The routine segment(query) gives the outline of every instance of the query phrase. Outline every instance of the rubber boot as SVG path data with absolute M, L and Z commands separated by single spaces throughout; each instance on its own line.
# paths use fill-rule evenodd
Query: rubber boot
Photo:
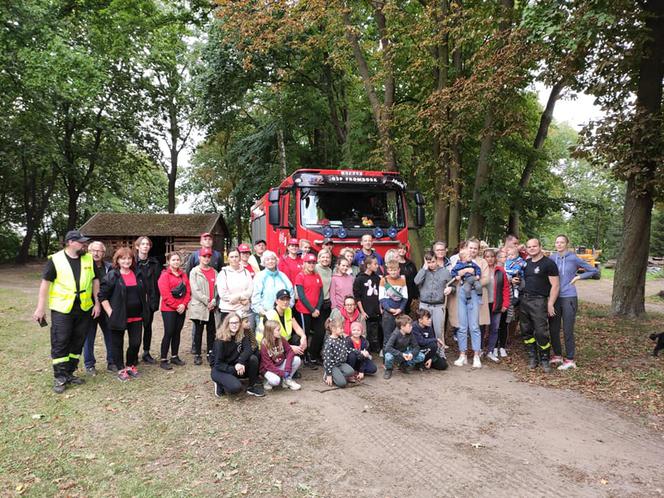
M 535 369 L 538 365 L 538 360 L 535 347 L 537 346 L 534 344 L 528 344 L 527 346 L 526 344 L 526 349 L 528 357 L 528 368 L 532 370 L 533 369 Z
M 542 368 L 542 369 L 546 374 L 551 373 L 552 369 L 550 366 L 549 361 L 549 349 L 545 349 L 547 350 L 540 350 L 540 360 Z

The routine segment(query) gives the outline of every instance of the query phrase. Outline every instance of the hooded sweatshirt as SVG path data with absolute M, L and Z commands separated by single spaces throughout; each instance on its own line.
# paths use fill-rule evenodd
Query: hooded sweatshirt
M 576 275 L 578 269 L 582 268 L 586 271 L 579 275 L 580 279 L 588 279 L 599 272 L 598 270 L 580 258 L 574 252 L 570 251 L 561 256 L 557 251 L 548 257 L 557 265 L 560 279 L 560 288 L 559 297 L 577 297 L 577 291 L 575 286 L 571 285 L 571 281 Z

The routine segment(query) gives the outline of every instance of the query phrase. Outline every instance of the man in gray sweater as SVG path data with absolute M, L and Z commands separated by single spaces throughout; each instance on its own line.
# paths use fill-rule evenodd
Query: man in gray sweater
M 418 286 L 420 294 L 420 309 L 428 310 L 431 314 L 432 318 L 432 326 L 437 339 L 442 339 L 444 330 L 444 303 L 445 297 L 455 290 L 453 286 L 447 287 L 447 285 L 452 279 L 449 271 L 444 267 L 439 266 L 434 253 L 428 250 L 424 255 L 425 263 L 416 275 L 414 279 L 415 284 Z

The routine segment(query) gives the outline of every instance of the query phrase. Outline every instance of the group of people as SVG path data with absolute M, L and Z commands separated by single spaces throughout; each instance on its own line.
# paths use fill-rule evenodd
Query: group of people
M 123 382 L 138 377 L 139 356 L 146 364 L 157 363 L 166 371 L 185 365 L 178 348 L 187 313 L 192 323 L 192 351 L 194 365 L 209 364 L 216 396 L 242 391 L 242 377 L 248 380 L 246 392 L 257 397 L 276 387 L 299 390 L 300 367 L 321 370 L 323 383 L 341 387 L 378 372 L 377 362 L 382 358 L 385 379 L 391 378 L 395 367 L 405 374 L 414 369 L 447 370 L 445 330 L 451 327 L 458 345 L 457 367 L 468 364 L 468 336 L 473 353 L 472 366 L 480 369 L 483 355 L 496 362 L 507 355 L 507 330 L 511 323 L 519 322 L 531 369 L 541 365 L 546 373 L 557 363 L 560 369 L 574 368 L 574 322 L 577 306 L 575 283 L 579 278 L 589 278 L 596 270 L 567 249 L 569 241 L 563 234 L 556 239 L 556 252 L 546 258 L 537 239 L 530 239 L 523 248 L 514 236 L 508 236 L 499 250 L 486 249 L 480 258 L 480 242 L 474 238 L 463 242 L 455 255 L 448 259 L 446 243 L 437 241 L 425 255 L 421 269 L 407 258 L 407 246 L 403 244 L 381 256 L 374 250 L 372 234 L 363 234 L 358 251 L 346 246 L 333 256 L 331 239 L 325 239 L 317 254 L 308 240 L 289 239 L 283 257 L 267 249 L 263 240 L 229 249 L 225 266 L 222 254 L 213 249 L 212 234 L 201 234 L 201 248 L 191 253 L 185 263 L 178 252 L 167 253 L 165 269 L 149 254 L 153 244 L 147 236 L 139 237 L 131 248 L 122 247 L 114 251 L 111 262 L 105 262 L 106 247 L 99 241 L 91 242 L 77 230 L 66 234 L 64 249 L 50 257 L 44 269 L 34 319 L 44 326 L 46 301 L 51 311 L 51 348 L 55 393 L 63 393 L 67 385 L 85 382 L 75 374 L 83 350 L 86 373 L 96 375 L 94 343 L 98 326 L 102 330 L 107 352 L 107 368 Z M 164 325 L 158 360 L 151 355 L 153 317 L 160 309 Z M 560 338 L 561 322 L 565 339 L 565 359 Z M 488 329 L 483 344 L 481 327 Z

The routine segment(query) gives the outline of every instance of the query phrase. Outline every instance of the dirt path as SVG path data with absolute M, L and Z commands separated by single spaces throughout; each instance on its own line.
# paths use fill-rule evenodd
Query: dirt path
M 578 281 L 576 285 L 579 296 L 581 300 L 598 304 L 611 305 L 613 280 L 605 279 L 595 280 L 590 279 Z M 664 290 L 664 279 L 658 279 L 654 280 L 646 281 L 645 296 L 651 296 L 656 294 L 660 291 Z M 647 312 L 653 312 L 664 313 L 664 304 L 650 303 L 646 302 L 645 307 Z
M 304 371 L 302 392 L 271 391 L 265 399 L 236 398 L 220 400 L 235 414 L 233 427 L 222 429 L 256 435 L 269 434 L 271 445 L 289 456 L 272 465 L 272 475 L 303 487 L 287 486 L 305 495 L 332 496 L 546 496 L 660 496 L 664 494 L 664 436 L 643 427 L 637 420 L 627 418 L 607 405 L 584 398 L 576 392 L 544 388 L 517 381 L 512 373 L 496 365 L 487 365 L 480 370 L 452 367 L 449 371 L 413 373 L 407 376 L 397 372 L 389 382 L 378 376 L 346 390 L 329 389 L 321 381 L 321 372 Z M 207 424 L 215 404 L 208 369 L 186 366 L 186 387 L 212 409 L 202 415 L 187 411 L 189 417 L 201 418 L 191 423 Z M 29 282 L 15 272 L 0 270 L 0 286 L 33 293 L 39 279 Z M 594 296 L 605 282 L 581 282 L 582 300 L 588 286 L 594 285 Z M 161 377 L 155 368 L 144 377 L 146 383 Z M 183 333 L 183 351 L 189 351 L 188 327 Z M 253 462 L 266 459 L 270 454 L 253 454 Z M 290 431 L 275 431 L 274 420 Z M 155 336 L 161 336 L 159 319 Z M 101 343 L 96 346 L 102 357 Z

